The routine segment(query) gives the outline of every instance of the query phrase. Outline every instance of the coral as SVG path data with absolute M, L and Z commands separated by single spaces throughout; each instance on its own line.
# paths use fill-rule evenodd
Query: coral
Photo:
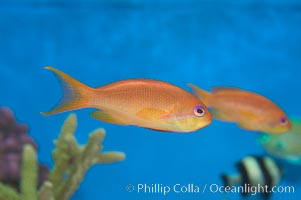
M 18 190 L 20 185 L 20 177 L 21 159 L 22 149 L 25 144 L 30 144 L 37 150 L 37 146 L 31 137 L 27 134 L 28 130 L 27 126 L 24 124 L 18 124 L 14 117 L 13 113 L 9 108 L 1 107 L 0 110 L 0 182 L 13 187 Z M 44 165 L 38 165 L 39 171 L 39 175 L 38 186 L 41 186 L 44 181 L 48 178 L 48 167 Z
M 89 137 L 89 141 L 84 145 L 79 145 L 74 137 L 74 133 L 77 123 L 76 114 L 71 114 L 65 121 L 62 127 L 58 140 L 55 141 L 56 148 L 52 153 L 53 159 L 55 164 L 49 175 L 49 179 L 45 181 L 39 190 L 37 190 L 37 185 L 38 167 L 34 145 L 29 144 L 23 145 L 22 164 L 21 175 L 20 192 L 18 192 L 12 188 L 4 185 L 5 184 L 0 184 L 0 200 L 68 200 L 78 187 L 88 169 L 93 165 L 100 163 L 101 164 L 114 162 L 124 160 L 125 156 L 122 152 L 101 152 L 103 148 L 101 144 L 105 135 L 105 131 L 102 129 L 98 129 L 92 132 Z
M 65 200 L 69 198 L 74 192 L 77 188 L 84 176 L 87 170 L 93 165 L 99 163 L 110 163 L 123 160 L 126 156 L 122 153 L 118 152 L 111 152 L 99 153 L 103 148 L 101 144 L 104 138 L 105 134 L 104 129 L 97 129 L 92 132 L 89 137 L 89 140 L 86 145 L 81 146 L 77 144 L 76 138 L 74 136 L 74 132 L 76 128 L 76 115 L 71 114 L 66 120 L 61 130 L 59 138 L 55 143 L 57 148 L 53 152 L 53 157 L 55 164 L 54 169 L 51 171 L 49 179 L 53 186 L 53 193 L 54 199 Z

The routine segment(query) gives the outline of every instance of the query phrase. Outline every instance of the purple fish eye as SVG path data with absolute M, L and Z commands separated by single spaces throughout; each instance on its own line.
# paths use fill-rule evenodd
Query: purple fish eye
M 280 120 L 281 124 L 284 125 L 288 123 L 288 121 L 287 117 L 281 117 Z
M 194 115 L 198 117 L 200 117 L 204 116 L 205 112 L 205 108 L 202 106 L 196 106 L 194 109 Z

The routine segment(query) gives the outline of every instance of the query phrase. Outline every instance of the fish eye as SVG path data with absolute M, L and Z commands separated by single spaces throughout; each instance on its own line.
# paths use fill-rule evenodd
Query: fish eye
M 204 116 L 205 112 L 205 110 L 203 106 L 196 106 L 194 109 L 194 115 L 198 117 L 200 117 Z
M 286 117 L 282 117 L 281 116 L 280 121 L 282 125 L 286 125 L 288 123 L 288 119 Z

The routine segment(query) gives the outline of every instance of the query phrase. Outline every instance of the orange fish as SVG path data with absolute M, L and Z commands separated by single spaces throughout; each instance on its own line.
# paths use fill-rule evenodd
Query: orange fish
M 203 90 L 192 84 L 188 85 L 193 89 L 195 93 L 206 105 L 206 106 L 211 107 L 213 116 L 214 117 L 221 120 L 235 122 L 242 128 L 249 130 L 266 132 L 271 133 L 281 133 L 288 132 L 291 128 L 291 124 L 287 116 L 278 106 L 268 99 L 260 95 L 255 93 L 234 88 L 218 87 L 212 89 L 212 93 Z
M 82 108 L 98 108 L 90 115 L 99 120 L 111 123 L 125 125 L 134 125 L 151 129 L 163 131 L 178 132 L 193 132 L 210 124 L 212 120 L 211 114 L 203 103 L 194 95 L 180 88 L 165 82 L 152 80 L 140 79 L 124 80 L 96 88 L 92 88 L 74 79 L 68 75 L 52 67 L 48 66 L 44 68 L 51 70 L 58 77 L 62 84 L 63 90 L 63 97 L 55 108 L 48 112 L 41 113 L 47 115 L 49 115 Z

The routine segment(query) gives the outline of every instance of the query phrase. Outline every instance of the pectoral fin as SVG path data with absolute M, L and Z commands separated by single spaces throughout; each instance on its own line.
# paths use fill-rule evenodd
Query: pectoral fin
M 119 119 L 117 118 L 112 116 L 108 113 L 104 111 L 100 110 L 97 110 L 93 112 L 92 111 L 91 116 L 94 118 L 98 120 L 110 123 L 125 125 L 129 124 L 124 121 L 125 120 Z
M 167 117 L 169 113 L 165 111 L 159 109 L 151 108 L 145 108 L 141 110 L 136 113 L 137 116 L 141 118 L 153 121 L 157 121 L 163 119 L 166 115 Z
M 243 119 L 242 122 L 240 122 L 238 123 L 239 127 L 243 128 L 244 129 L 256 131 L 258 130 L 258 125 L 263 123 L 264 121 L 257 115 L 253 113 L 245 111 L 241 110 L 243 111 L 240 111 L 241 119 Z M 253 123 L 250 123 L 251 122 Z
M 254 121 L 257 120 L 255 121 L 260 121 L 260 120 L 259 116 L 251 112 L 245 111 L 246 110 L 242 110 L 238 113 L 240 113 L 240 115 L 246 119 Z

